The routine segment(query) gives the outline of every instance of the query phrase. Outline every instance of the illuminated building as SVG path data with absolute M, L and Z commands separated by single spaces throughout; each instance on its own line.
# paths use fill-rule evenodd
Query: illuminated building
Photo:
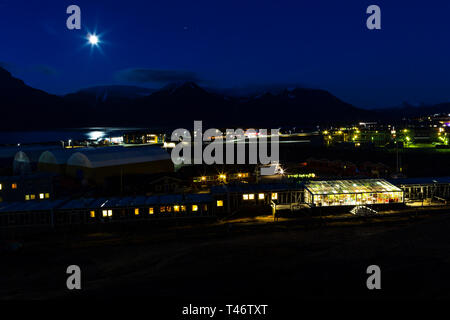
M 320 206 L 348 206 L 378 204 L 403 203 L 403 191 L 399 188 L 384 180 L 380 179 L 363 179 L 359 180 L 341 180 L 319 181 L 311 181 L 305 184 L 305 202 L 311 206 L 315 207 Z
M 225 183 L 231 181 L 235 181 L 246 180 L 250 177 L 250 173 L 246 172 L 240 172 L 238 173 L 233 173 L 210 175 L 198 176 L 193 178 L 193 183 L 206 184 L 210 184 Z
M 0 176 L 0 202 L 5 201 L 11 202 L 14 201 L 28 201 L 32 200 L 39 201 L 45 200 L 54 197 L 53 190 L 57 179 L 54 174 L 38 173 L 33 174 L 16 176 Z
M 123 138 L 123 142 L 126 144 L 149 144 L 164 143 L 165 141 L 165 135 L 163 134 L 159 134 L 151 132 L 141 131 L 137 132 L 128 132 L 124 133 Z
M 217 217 L 241 210 L 248 212 L 264 213 L 268 214 L 282 210 L 296 211 L 305 209 L 307 213 L 322 212 L 323 207 L 327 207 L 333 212 L 348 212 L 349 208 L 364 205 L 365 207 L 382 206 L 388 210 L 389 204 L 402 205 L 406 202 L 435 198 L 450 199 L 450 177 L 442 178 L 420 178 L 398 179 L 389 182 L 379 179 L 311 181 L 304 184 L 258 184 L 222 185 L 213 187 L 210 193 L 153 195 L 149 196 L 85 198 L 73 199 L 56 199 L 52 196 L 46 197 L 46 192 L 36 192 L 29 194 L 27 200 L 7 202 L 0 202 L 0 226 L 14 227 L 20 225 L 57 225 L 105 223 L 111 221 L 117 222 L 183 218 Z M 4 179 L 0 181 L 1 187 L 0 193 L 11 187 L 12 183 Z M 17 180 L 17 188 L 20 190 L 21 182 Z M 299 214 L 306 213 L 301 210 Z

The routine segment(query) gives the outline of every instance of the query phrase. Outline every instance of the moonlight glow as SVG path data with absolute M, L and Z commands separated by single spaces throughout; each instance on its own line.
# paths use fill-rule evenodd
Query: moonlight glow
M 90 44 L 94 46 L 98 45 L 99 41 L 99 39 L 97 35 L 93 34 L 89 34 L 88 36 L 88 40 Z

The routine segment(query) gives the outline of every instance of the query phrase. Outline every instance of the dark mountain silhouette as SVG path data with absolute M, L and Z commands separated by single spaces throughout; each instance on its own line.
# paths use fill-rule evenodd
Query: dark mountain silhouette
M 228 97 L 202 88 L 192 82 L 187 82 L 180 85 L 168 86 L 148 96 L 136 100 L 132 109 L 139 113 L 144 113 L 150 106 L 156 115 L 160 115 L 159 123 L 166 126 L 178 124 L 192 124 L 192 120 L 203 120 L 205 125 L 218 127 L 235 126 L 243 127 L 254 126 L 280 126 L 301 124 L 318 123 L 328 121 L 363 120 L 372 117 L 373 112 L 357 108 L 338 99 L 326 91 L 313 89 L 303 89 L 285 90 L 278 94 L 267 93 L 260 96 L 245 98 Z
M 0 104 L 2 115 L 0 122 L 3 129 L 23 129 L 44 127 L 49 124 L 46 120 L 50 118 L 55 119 L 55 123 L 63 114 L 62 109 L 65 103 L 63 98 L 49 94 L 43 91 L 29 87 L 21 80 L 15 78 L 6 70 L 0 67 Z
M 275 94 L 267 93 L 261 96 L 249 100 L 243 103 L 243 108 L 247 113 L 247 117 L 251 116 L 250 111 L 259 122 L 265 125 L 273 124 L 278 126 L 302 124 L 335 122 L 356 121 L 373 118 L 373 112 L 357 108 L 349 104 L 344 102 L 326 91 L 317 89 L 297 88 L 292 90 L 285 90 L 279 94 Z
M 3 130 L 43 129 L 95 126 L 111 126 L 182 127 L 191 128 L 194 120 L 202 120 L 205 127 L 250 127 L 271 128 L 280 126 L 313 125 L 329 123 L 335 124 L 362 121 L 384 120 L 393 121 L 408 117 L 438 113 L 450 112 L 450 102 L 428 107 L 413 107 L 391 108 L 377 111 L 360 109 L 337 98 L 327 91 L 316 89 L 298 88 L 246 97 L 231 97 L 202 88 L 193 82 L 186 82 L 171 84 L 153 92 L 149 89 L 129 86 L 105 86 L 89 88 L 62 97 L 29 87 L 22 81 L 13 77 L 8 71 L 0 68 L 0 106 L 2 110 L 1 126 Z
M 213 92 L 226 96 L 240 98 L 252 98 L 266 93 L 277 94 L 281 93 L 287 89 L 292 89 L 300 87 L 302 88 L 308 86 L 298 84 L 288 83 L 276 83 L 272 84 L 258 84 L 252 85 L 238 86 L 226 88 L 221 88 L 207 87 L 206 89 Z
M 223 96 L 208 91 L 191 82 L 185 82 L 185 83 L 166 86 L 160 90 L 146 97 L 139 98 L 134 101 L 133 109 L 136 114 L 143 114 L 147 113 L 150 116 L 141 120 L 153 122 L 158 125 L 173 126 L 187 125 L 191 126 L 194 120 L 202 120 L 207 124 L 213 126 L 218 126 L 224 124 L 223 118 L 223 114 L 230 111 L 233 112 L 237 106 L 236 101 L 227 99 Z M 230 120 L 230 117 L 225 118 Z

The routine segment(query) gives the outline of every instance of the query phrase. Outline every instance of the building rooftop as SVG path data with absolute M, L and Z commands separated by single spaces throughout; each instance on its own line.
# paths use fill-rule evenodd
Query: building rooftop
M 0 177 L 0 183 L 5 182 L 15 182 L 27 180 L 41 179 L 48 178 L 52 178 L 57 176 L 58 175 L 54 173 L 40 172 L 36 172 L 36 173 L 21 175 L 1 176 Z
M 305 183 L 305 188 L 313 194 L 321 195 L 332 194 L 364 193 L 371 193 L 394 192 L 401 192 L 402 190 L 390 183 L 385 180 L 381 179 L 361 179 L 359 180 L 339 180 L 317 181 L 312 181 Z
M 67 163 L 67 161 L 70 157 L 72 155 L 77 152 L 82 152 L 94 149 L 94 148 L 90 147 L 92 148 L 75 148 L 65 149 L 61 148 L 59 149 L 47 150 L 41 153 L 41 154 L 38 161 L 40 163 L 55 164 L 62 165 Z
M 389 179 L 389 182 L 394 184 L 397 185 L 412 185 L 417 184 L 415 185 L 426 184 L 450 184 L 450 177 L 420 177 L 418 178 L 405 178 L 393 179 Z
M 279 184 L 243 184 L 227 185 L 223 185 L 215 186 L 211 187 L 211 191 L 213 194 L 217 194 L 230 192 L 232 193 L 255 192 L 261 192 L 268 191 L 266 192 L 278 191 L 297 189 L 302 186 L 299 184 L 295 185 L 289 184 Z
M 71 210 L 72 209 L 90 209 L 136 207 L 158 205 L 189 204 L 197 204 L 211 202 L 213 199 L 211 194 L 188 194 L 186 195 L 178 194 L 172 195 L 161 195 L 149 196 L 98 198 L 83 198 L 70 200 L 68 199 L 52 200 L 34 201 L 12 202 L 4 202 L 0 203 L 0 213 L 5 212 L 15 212 L 38 211 L 57 209 Z
M 170 155 L 165 150 L 158 146 L 134 147 L 125 147 L 119 146 L 117 147 L 108 147 L 87 149 L 73 154 L 67 159 L 67 165 L 77 166 L 89 168 L 93 168 L 113 166 L 138 163 L 142 163 L 163 160 L 170 160 Z
M 44 211 L 59 208 L 66 200 L 61 199 L 59 200 L 55 200 L 33 201 L 19 202 L 5 203 L 1 203 L 0 208 L 0 212 L 14 212 L 37 211 Z

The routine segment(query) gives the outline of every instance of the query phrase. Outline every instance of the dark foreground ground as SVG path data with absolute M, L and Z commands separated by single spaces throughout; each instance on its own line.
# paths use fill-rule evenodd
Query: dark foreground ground
M 298 221 L 219 224 L 187 227 L 142 228 L 117 232 L 106 231 L 87 234 L 61 232 L 43 237 L 22 239 L 24 246 L 19 252 L 1 253 L 0 258 L 0 299 L 42 299 L 134 297 L 148 297 L 147 302 L 160 300 L 193 302 L 262 303 L 273 300 L 298 299 L 450 299 L 450 213 L 429 214 L 421 213 L 419 217 L 411 217 L 387 220 L 371 219 L 365 223 L 325 223 L 306 226 Z M 73 264 L 80 265 L 82 272 L 82 290 L 75 292 L 66 289 L 66 267 Z M 366 268 L 373 263 L 381 268 L 381 291 L 369 291 L 366 286 Z

